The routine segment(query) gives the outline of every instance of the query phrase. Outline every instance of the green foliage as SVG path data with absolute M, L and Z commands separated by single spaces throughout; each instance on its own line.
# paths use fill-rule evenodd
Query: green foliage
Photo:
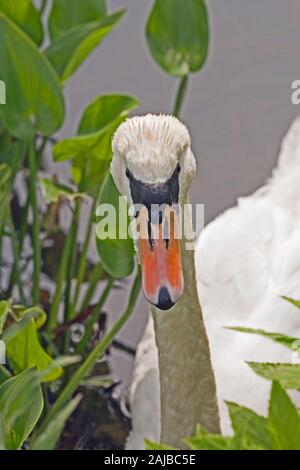
M 51 450 L 55 449 L 56 444 L 62 431 L 64 427 L 66 422 L 71 415 L 77 407 L 82 397 L 81 395 L 78 395 L 70 401 L 50 422 L 44 431 L 37 436 L 33 441 L 30 448 L 32 450 Z
M 239 332 L 250 334 L 254 334 L 262 336 L 270 339 L 282 345 L 293 349 L 293 346 L 298 339 L 295 337 L 290 337 L 284 334 L 267 332 L 263 330 L 259 329 L 255 329 L 242 327 L 226 327 L 226 329 Z
M 300 309 L 300 301 L 284 296 L 282 296 L 282 300 L 283 299 L 287 301 L 293 305 L 297 308 Z
M 270 380 L 275 380 L 279 382 L 286 388 L 290 389 L 294 389 L 300 391 L 300 364 L 294 364 L 286 363 L 288 364 L 280 363 L 276 364 L 272 363 L 266 363 L 248 362 L 248 364 L 255 373 L 264 378 Z
M 129 219 L 128 215 L 124 221 L 122 217 L 119 217 L 119 199 L 121 196 L 116 187 L 110 173 L 108 173 L 102 187 L 98 202 L 98 204 L 109 204 L 115 208 L 116 218 L 114 225 L 116 229 L 116 237 L 101 239 L 97 238 L 97 247 L 100 258 L 105 269 L 110 275 L 116 278 L 123 278 L 129 276 L 132 272 L 134 268 L 134 247 L 132 239 L 128 237 L 121 239 L 118 234 L 122 233 L 127 234 L 128 232 L 127 228 L 129 224 Z M 125 200 L 124 204 L 125 208 L 127 204 Z
M 81 0 L 58 0 L 53 0 L 51 12 L 49 16 L 49 30 L 51 38 L 53 39 L 71 29 L 74 27 L 87 23 L 99 20 L 101 18 L 106 15 L 106 4 L 105 0 L 85 0 L 84 2 Z
M 268 423 L 266 418 L 261 416 L 257 414 L 253 411 L 245 407 L 236 404 L 231 402 L 226 402 L 228 409 L 233 429 L 236 435 L 242 436 L 245 441 L 264 449 L 269 449 L 272 447 L 272 443 L 270 435 L 268 428 Z
M 274 450 L 300 450 L 300 416 L 298 411 L 285 391 L 278 382 L 273 382 L 269 409 L 268 426 L 272 437 L 273 447 Z
M 78 25 L 66 31 L 55 38 L 46 51 L 46 55 L 56 70 L 61 80 L 66 82 L 79 67 L 89 55 L 115 27 L 122 17 L 124 12 L 121 11 L 109 16 L 101 18 L 100 20 Z
M 59 162 L 71 159 L 71 170 L 74 182 L 79 186 L 81 191 L 85 191 L 94 197 L 98 196 L 100 188 L 110 164 L 112 155 L 111 146 L 111 138 L 118 125 L 127 117 L 129 112 L 136 108 L 139 104 L 139 101 L 133 97 L 122 95 L 105 95 L 97 98 L 90 103 L 85 110 L 81 119 L 76 137 L 65 139 L 57 143 L 53 148 L 54 159 Z
M 70 202 L 77 198 L 83 196 L 83 194 L 74 191 L 68 186 L 57 182 L 48 178 L 40 178 L 40 183 L 43 196 L 46 204 L 51 204 L 49 203 L 57 202 L 61 199 L 68 199 Z
M 4 301 L 0 301 L 0 335 L 2 334 L 3 328 L 7 318 L 9 311 L 9 306 L 8 302 Z
M 9 168 L 11 173 L 11 176 L 14 177 L 18 171 L 22 170 L 26 146 L 25 142 L 21 141 L 12 141 L 10 137 L 6 139 L 0 136 L 0 175 L 3 170 L 2 164 L 6 164 Z M 8 189 L 10 190 L 10 186 Z
M 157 444 L 147 439 L 145 439 L 145 445 L 147 450 L 176 450 L 173 447 L 162 444 Z
M 278 382 L 274 381 L 272 387 L 271 395 L 269 405 L 269 414 L 267 418 L 261 416 L 249 409 L 230 402 L 227 402 L 229 412 L 234 433 L 233 437 L 229 437 L 208 433 L 203 427 L 198 426 L 195 435 L 184 440 L 191 450 L 300 450 L 300 414 L 283 388 Z M 163 449 L 165 445 L 150 443 L 147 441 L 148 448 L 155 450 Z
M 6 345 L 7 351 L 7 355 L 9 362 L 15 373 L 19 373 L 29 368 L 35 367 L 40 372 L 51 369 L 48 373 L 44 375 L 42 380 L 46 382 L 56 380 L 62 373 L 62 368 L 58 365 L 56 365 L 52 358 L 48 355 L 41 345 L 38 335 L 37 328 L 45 321 L 44 312 L 40 312 L 37 310 L 29 309 L 22 312 L 22 318 L 7 329 L 2 337 Z M 36 324 L 34 318 L 35 315 L 38 315 Z M 43 319 L 41 319 L 41 314 L 43 314 Z
M 0 450 L 10 450 L 19 449 L 31 432 L 36 424 L 42 412 L 43 406 L 43 398 L 39 378 L 37 372 L 33 369 L 28 369 L 18 375 L 5 381 L 0 387 Z
M 43 42 L 43 30 L 40 15 L 38 11 L 31 0 L 23 0 L 19 1 L 13 0 L 0 0 L 0 12 L 4 13 L 7 17 L 14 21 L 21 29 L 31 37 L 31 39 L 39 45 Z
M 149 47 L 153 57 L 160 66 L 170 75 L 181 77 L 185 76 L 192 72 L 197 72 L 203 65 L 207 57 L 209 38 L 209 33 L 207 11 L 203 0 L 160 0 L 156 0 L 147 22 L 146 33 Z
M 32 138 L 37 130 L 46 135 L 51 135 L 61 126 L 64 116 L 64 101 L 57 77 L 51 66 L 29 37 L 22 32 L 12 21 L 0 13 L 0 54 L 1 60 L 0 79 L 6 83 L 7 105 L 0 107 L 0 115 L 6 128 L 16 137 L 22 140 L 28 140 Z

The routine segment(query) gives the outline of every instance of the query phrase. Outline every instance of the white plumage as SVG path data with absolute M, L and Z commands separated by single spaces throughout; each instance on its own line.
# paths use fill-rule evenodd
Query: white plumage
M 266 414 L 270 383 L 254 374 L 244 361 L 273 362 L 291 362 L 293 356 L 289 350 L 262 337 L 229 331 L 224 326 L 246 326 L 300 337 L 300 312 L 282 299 L 281 294 L 300 299 L 300 119 L 298 118 L 292 125 L 283 142 L 276 169 L 267 184 L 251 195 L 239 199 L 236 207 L 226 211 L 206 227 L 200 235 L 195 255 L 198 289 L 211 349 L 212 360 L 216 376 L 218 400 L 220 408 L 222 431 L 227 434 L 231 431 L 225 400 L 233 401 L 245 405 L 262 414 Z M 128 441 L 128 448 L 141 448 L 145 437 L 159 441 L 160 415 L 158 360 L 152 321 L 151 317 L 137 351 L 131 391 L 131 401 L 133 430 Z M 295 399 L 300 403 L 299 394 Z

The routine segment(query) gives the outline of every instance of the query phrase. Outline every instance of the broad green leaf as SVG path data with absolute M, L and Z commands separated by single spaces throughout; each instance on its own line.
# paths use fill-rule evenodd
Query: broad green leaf
M 24 157 L 25 157 L 26 143 L 22 141 L 14 141 L 10 138 L 7 142 L 0 141 L 0 164 L 7 164 L 11 170 L 12 176 L 16 174 L 18 170 L 22 170 Z
M 9 303 L 5 301 L 0 301 L 0 336 L 2 333 L 3 329 L 7 316 L 9 312 Z
M 269 411 L 268 424 L 270 432 L 272 436 L 274 450 L 300 450 L 300 417 L 299 413 L 286 392 L 279 383 L 275 381 L 272 387 L 271 398 L 269 406 Z
M 293 305 L 297 308 L 300 309 L 300 301 L 284 296 L 282 296 L 282 300 L 283 299 L 287 301 Z
M 270 339 L 282 345 L 292 349 L 296 341 L 299 341 L 299 339 L 295 337 L 291 337 L 283 334 L 271 332 L 267 332 L 263 330 L 259 329 L 255 329 L 243 327 L 226 327 L 225 329 L 231 330 L 244 333 L 260 335 Z
M 72 158 L 72 165 L 71 169 L 74 182 L 79 186 L 81 191 L 87 192 L 96 198 L 107 171 L 112 157 L 111 140 L 113 134 L 118 126 L 128 115 L 128 113 L 139 105 L 138 100 L 133 97 L 122 95 L 105 95 L 97 98 L 91 103 L 88 106 L 84 112 L 78 130 L 78 136 L 66 139 L 59 142 L 53 147 L 53 153 L 55 161 L 64 161 Z
M 37 372 L 33 369 L 28 369 L 20 374 L 4 382 L 0 387 L 0 450 L 10 450 L 19 449 L 34 428 L 43 410 L 43 398 L 40 384 Z
M 32 317 L 24 317 L 20 322 L 16 323 L 6 331 L 3 337 L 7 348 L 7 355 L 9 363 L 15 372 L 17 373 L 31 367 L 36 367 L 38 372 L 47 371 L 47 373 L 42 377 L 42 381 L 44 382 L 56 380 L 62 373 L 62 369 L 46 352 L 42 347 L 39 340 L 35 323 Z
M 112 276 L 116 278 L 124 278 L 131 274 L 134 268 L 134 249 L 133 240 L 129 237 L 123 239 L 118 237 L 121 230 L 126 234 L 126 231 L 129 224 L 129 219 L 127 215 L 123 221 L 123 217 L 119 218 L 119 202 L 122 197 L 115 186 L 113 179 L 110 173 L 108 173 L 102 187 L 98 202 L 98 207 L 102 204 L 110 204 L 111 208 L 115 210 L 116 217 L 111 221 L 114 225 L 116 238 L 110 238 L 102 239 L 102 234 L 100 229 L 99 218 L 96 232 L 97 234 L 97 249 L 103 265 L 106 271 Z M 123 198 L 124 202 L 123 205 L 126 211 L 127 207 L 126 200 Z M 109 230 L 108 226 L 105 231 Z M 103 217 L 106 218 L 107 214 Z
M 64 100 L 57 76 L 49 63 L 29 37 L 25 34 L 10 20 L 0 13 L 0 54 L 1 60 L 0 77 L 6 84 L 6 106 L 0 106 L 0 116 L 5 127 L 16 137 L 22 140 L 27 140 L 32 138 L 36 130 L 45 135 L 51 135 L 61 126 L 64 116 Z
M 11 378 L 11 374 L 4 365 L 0 365 L 0 385 L 6 381 Z
M 96 21 L 87 23 L 76 26 L 55 38 L 46 51 L 46 55 L 56 70 L 62 81 L 68 80 L 72 74 L 76 71 L 94 49 L 101 44 L 102 40 L 107 36 L 122 18 L 124 11 L 121 11 Z
M 78 395 L 68 403 L 50 422 L 44 431 L 36 437 L 34 441 L 30 447 L 31 450 L 54 450 L 61 433 L 62 432 L 67 421 L 78 405 L 82 397 L 81 395 Z
M 88 105 L 83 114 L 79 125 L 78 132 L 79 135 L 86 135 L 95 133 L 102 129 L 104 129 L 111 125 L 116 119 L 121 118 L 125 119 L 128 115 L 128 113 L 138 107 L 140 103 L 138 99 L 132 96 L 118 94 L 113 95 L 103 95 L 98 97 Z
M 149 17 L 146 28 L 146 34 L 149 47 L 153 57 L 156 61 L 168 74 L 181 77 L 187 75 L 191 72 L 197 72 L 203 65 L 206 59 L 208 51 L 209 35 L 208 16 L 204 0 L 155 0 L 154 5 Z
M 74 27 L 82 24 L 99 20 L 102 17 L 106 15 L 107 10 L 105 0 L 53 0 L 52 7 L 49 17 L 49 31 L 52 39 L 64 33 L 68 30 Z
M 245 407 L 236 404 L 231 402 L 226 402 L 231 420 L 232 426 L 236 434 L 242 435 L 247 442 L 257 445 L 264 449 L 272 449 L 272 442 L 270 434 L 268 430 L 268 423 L 266 418 L 261 416 L 257 414 L 253 411 Z
M 176 450 L 175 448 L 164 444 L 159 443 L 155 443 L 147 439 L 145 439 L 145 443 L 147 451 L 148 450 Z
M 46 178 L 41 178 L 40 183 L 42 194 L 47 205 L 53 202 L 57 202 L 61 198 L 67 199 L 71 201 L 79 197 L 83 197 L 85 195 L 74 191 L 69 187 L 56 181 Z
M 43 39 L 43 29 L 39 13 L 32 1 L 28 0 L 0 0 L 0 12 L 2 12 L 8 17 L 16 23 L 23 31 L 31 37 L 33 41 L 40 45 Z
M 275 380 L 281 383 L 283 387 L 290 389 L 295 389 L 300 391 L 300 364 L 288 364 L 277 363 L 279 364 L 271 363 L 266 363 L 248 362 L 248 364 L 255 373 L 266 379 L 271 380 Z

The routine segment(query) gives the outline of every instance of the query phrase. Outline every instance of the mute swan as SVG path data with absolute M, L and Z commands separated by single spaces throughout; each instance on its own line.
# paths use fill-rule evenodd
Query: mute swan
M 195 172 L 195 160 L 190 147 L 190 138 L 186 127 L 174 117 L 149 115 L 129 119 L 118 128 L 112 142 L 113 154 L 111 172 L 120 193 L 126 196 L 130 204 L 143 204 L 142 208 L 136 212 L 136 218 L 146 236 L 135 242 L 142 269 L 142 282 L 144 292 L 152 307 L 158 356 L 158 364 L 160 381 L 158 386 L 158 376 L 153 377 L 153 385 L 157 394 L 160 413 L 159 424 L 152 422 L 162 440 L 168 444 L 181 447 L 183 438 L 194 433 L 197 424 L 200 423 L 212 432 L 219 432 L 220 429 L 214 375 L 212 370 L 208 342 L 197 292 L 194 258 L 194 252 L 186 250 L 185 238 L 180 242 L 175 235 L 178 227 L 176 211 L 172 213 L 169 220 L 169 233 L 167 239 L 162 228 L 163 224 L 157 213 L 150 211 L 156 205 L 166 205 L 168 209 L 175 204 L 183 205 L 188 199 L 188 191 Z M 190 218 L 184 222 L 188 224 L 188 239 L 191 231 Z
M 210 344 L 213 367 L 216 375 L 217 394 L 223 434 L 231 434 L 231 428 L 224 400 L 233 401 L 248 407 L 262 414 L 266 413 L 270 383 L 254 374 L 244 361 L 277 362 L 291 362 L 291 353 L 282 346 L 257 336 L 243 334 L 224 329 L 224 326 L 245 326 L 264 329 L 299 337 L 300 325 L 299 311 L 282 299 L 281 295 L 299 298 L 300 290 L 300 117 L 292 125 L 283 141 L 277 165 L 269 181 L 252 195 L 238 199 L 237 206 L 226 211 L 212 222 L 200 233 L 195 254 L 198 290 L 200 297 Z M 158 358 L 151 315 L 137 351 L 131 390 L 132 428 L 127 447 L 133 449 L 143 448 L 143 438 L 159 440 L 160 415 Z M 198 295 L 195 289 L 190 292 L 191 297 Z M 295 394 L 296 402 L 300 405 L 299 394 Z M 195 374 L 201 373 L 195 369 Z

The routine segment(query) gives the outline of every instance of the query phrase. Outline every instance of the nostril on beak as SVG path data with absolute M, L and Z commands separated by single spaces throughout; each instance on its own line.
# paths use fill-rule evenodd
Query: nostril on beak
M 164 286 L 165 287 L 161 287 L 159 293 L 158 302 L 156 306 L 161 310 L 169 310 L 174 304 L 171 299 L 168 289 Z

